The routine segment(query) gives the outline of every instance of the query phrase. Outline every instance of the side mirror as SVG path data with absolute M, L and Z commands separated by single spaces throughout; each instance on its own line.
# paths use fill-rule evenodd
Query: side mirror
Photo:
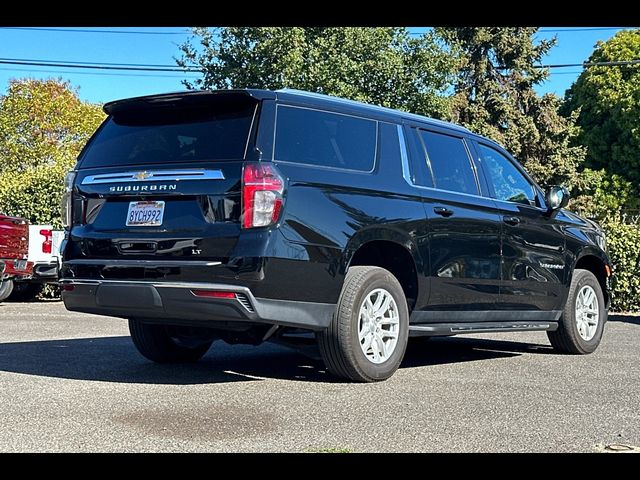
M 569 201 L 570 196 L 568 191 L 565 187 L 561 186 L 554 185 L 549 187 L 546 192 L 545 198 L 548 209 L 548 213 L 553 213 L 557 211 L 562 208 L 566 207 Z

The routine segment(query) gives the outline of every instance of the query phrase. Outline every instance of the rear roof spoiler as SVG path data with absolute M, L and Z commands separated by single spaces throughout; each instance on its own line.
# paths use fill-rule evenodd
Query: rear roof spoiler
M 124 112 L 146 110 L 151 108 L 164 107 L 174 107 L 205 104 L 210 102 L 215 103 L 219 101 L 245 101 L 253 99 L 255 102 L 265 99 L 275 99 L 277 95 L 273 91 L 252 89 L 230 90 L 217 90 L 213 91 L 207 90 L 187 91 L 145 96 L 129 98 L 106 103 L 103 107 L 105 113 L 112 115 Z

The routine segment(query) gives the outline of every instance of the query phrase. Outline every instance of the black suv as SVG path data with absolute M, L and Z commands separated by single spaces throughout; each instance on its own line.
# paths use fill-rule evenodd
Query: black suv
M 315 332 L 321 355 L 331 373 L 359 382 L 388 379 L 401 363 L 409 337 L 485 332 L 546 331 L 555 349 L 581 355 L 597 349 L 607 317 L 611 266 L 600 227 L 564 209 L 569 197 L 565 188 L 553 186 L 544 193 L 507 151 L 494 142 L 455 125 L 399 111 L 302 91 L 229 90 L 184 92 L 127 99 L 104 105 L 108 117 L 80 154 L 76 169 L 67 175 L 63 212 L 67 230 L 61 277 L 64 303 L 69 310 L 127 318 L 135 346 L 145 357 L 157 362 L 198 361 L 217 338 L 232 343 L 257 343 Z

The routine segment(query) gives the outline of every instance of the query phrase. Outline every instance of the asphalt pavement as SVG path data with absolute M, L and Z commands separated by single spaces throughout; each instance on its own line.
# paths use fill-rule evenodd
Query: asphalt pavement
M 607 445 L 640 446 L 640 316 L 611 315 L 602 343 L 596 353 L 582 357 L 554 354 L 544 333 L 487 334 L 433 339 L 423 345 L 413 345 L 400 370 L 389 381 L 373 384 L 341 383 L 326 373 L 322 364 L 286 347 L 269 344 L 258 346 L 230 346 L 217 341 L 201 362 L 193 365 L 168 366 L 152 364 L 139 355 L 131 342 L 125 320 L 67 312 L 61 302 L 0 303 L 0 452 L 55 452 L 59 451 L 154 452 L 316 451 L 493 452 L 601 452 Z

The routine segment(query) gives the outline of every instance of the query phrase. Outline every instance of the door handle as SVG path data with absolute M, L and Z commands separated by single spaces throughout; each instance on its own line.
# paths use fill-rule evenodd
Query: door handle
M 438 215 L 445 217 L 449 217 L 453 215 L 453 211 L 444 207 L 438 207 L 438 206 L 433 208 L 434 212 Z
M 518 217 L 510 216 L 504 216 L 503 219 L 504 223 L 514 226 L 518 225 L 520 223 L 520 219 Z

